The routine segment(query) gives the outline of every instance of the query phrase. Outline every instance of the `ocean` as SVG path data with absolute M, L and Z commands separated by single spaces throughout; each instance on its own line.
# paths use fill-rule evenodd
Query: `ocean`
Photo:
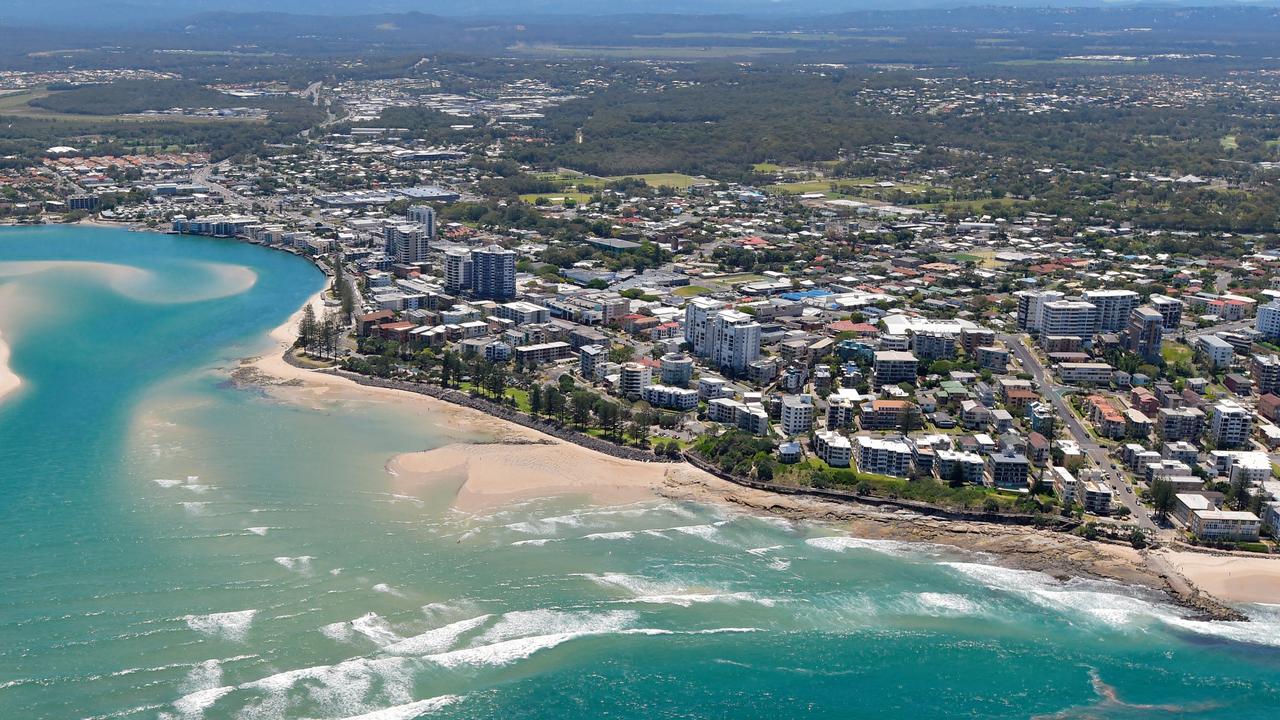
M 0 230 L 0 332 L 23 385 L 0 406 L 0 718 L 365 718 L 983 718 L 1275 718 L 1280 709 L 1280 606 L 1247 606 L 1250 623 L 1191 622 L 1160 596 L 1110 582 L 1071 580 L 1000 568 L 991 558 L 937 546 L 849 538 L 832 527 L 743 514 L 730 508 L 662 500 L 599 508 L 571 498 L 545 498 L 473 516 L 449 509 L 449 488 L 409 487 L 384 468 L 394 454 L 487 438 L 486 429 L 459 429 L 399 402 L 335 400 L 304 405 L 229 379 L 241 358 L 266 351 L 268 333 L 322 285 L 322 275 L 300 258 L 230 241 L 65 226 Z

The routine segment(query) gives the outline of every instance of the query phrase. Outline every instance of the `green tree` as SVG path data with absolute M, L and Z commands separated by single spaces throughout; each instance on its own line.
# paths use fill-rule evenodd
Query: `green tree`
M 571 413 L 573 423 L 581 428 L 586 427 L 591 418 L 591 414 L 595 404 L 596 396 L 591 392 L 584 390 L 575 390 L 570 397 Z
M 314 344 L 318 331 L 317 320 L 312 306 L 309 302 L 303 309 L 301 318 L 298 330 L 299 334 L 298 343 L 304 350 L 309 348 Z
M 534 384 L 530 388 L 529 393 L 530 413 L 535 416 L 539 415 L 542 409 L 543 403 L 542 397 L 543 395 L 540 385 Z
M 1173 509 L 1175 500 L 1175 490 L 1174 486 L 1170 481 L 1163 479 L 1156 479 L 1151 483 L 1150 490 L 1151 501 L 1158 517 L 1163 518 Z

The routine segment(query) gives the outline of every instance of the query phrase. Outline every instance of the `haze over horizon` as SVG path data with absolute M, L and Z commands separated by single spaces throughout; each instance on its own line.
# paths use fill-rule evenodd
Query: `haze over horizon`
M 244 13 L 274 12 L 305 15 L 368 15 L 417 12 L 452 17 L 534 17 L 542 15 L 575 15 L 664 14 L 687 15 L 708 14 L 798 16 L 886 10 L 911 10 L 981 6 L 1036 8 L 1147 6 L 1203 7 L 1222 6 L 1275 6 L 1274 0 L 1251 2 L 1236 0 L 1166 0 L 1158 3 L 1141 0 L 1006 0 L 985 3 L 974 0 L 618 0 L 597 10 L 569 0 L 483 0 L 477 3 L 458 4 L 441 0 L 372 0 L 355 4 L 349 0 L 189 0 L 177 4 L 163 0 L 51 0 L 38 4 L 17 3 L 0 9 L 0 24 L 87 29 L 86 22 L 107 27 L 145 27 L 203 14 L 223 12 Z

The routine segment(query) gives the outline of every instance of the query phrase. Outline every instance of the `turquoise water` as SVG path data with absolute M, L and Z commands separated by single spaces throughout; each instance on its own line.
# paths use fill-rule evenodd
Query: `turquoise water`
M 1215 624 L 1186 621 L 1159 599 L 1112 585 L 1006 570 L 941 548 L 845 538 L 830 529 L 663 501 L 603 509 L 564 498 L 521 503 L 480 517 L 450 511 L 447 489 L 410 489 L 382 468 L 392 455 L 467 438 L 418 408 L 390 402 L 326 402 L 311 408 L 226 381 L 238 359 L 266 348 L 264 335 L 321 285 L 320 275 L 303 260 L 236 243 L 86 228 L 0 230 L 0 329 L 24 386 L 0 404 L 0 718 L 444 718 L 1113 717 L 1272 718 L 1280 700 L 1280 608 L 1248 607 L 1256 622 Z M 134 270 L 92 264 L 30 265 L 45 260 L 109 263 Z

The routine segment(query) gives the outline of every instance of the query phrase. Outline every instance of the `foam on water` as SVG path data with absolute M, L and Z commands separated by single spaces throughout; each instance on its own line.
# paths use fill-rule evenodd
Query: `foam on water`
M 537 609 L 526 611 L 515 611 L 504 614 L 496 624 L 477 639 L 476 644 L 485 644 L 520 637 L 539 635 L 612 632 L 631 625 L 639 615 L 633 611 L 611 611 L 600 613 Z
M 355 658 L 331 665 L 321 665 L 285 671 L 240 685 L 236 689 L 262 696 L 238 716 L 247 720 L 290 719 L 298 717 L 298 713 L 290 711 L 290 706 L 300 690 L 305 692 L 307 702 L 320 708 L 330 716 L 343 716 L 367 713 L 388 702 L 406 703 L 411 701 L 412 671 L 404 658 L 391 657 L 387 658 Z
M 970 615 L 977 614 L 980 610 L 977 604 L 961 595 L 949 593 L 927 592 L 920 592 L 913 597 L 924 612 L 931 615 Z
M 427 660 L 446 668 L 456 668 L 464 666 L 503 666 L 519 660 L 525 659 L 542 650 L 553 648 L 567 641 L 593 633 L 560 633 L 513 639 L 472 648 L 425 656 Z
M 234 640 L 243 640 L 248 631 L 257 612 L 254 608 L 246 610 L 202 615 L 189 615 L 184 618 L 188 626 L 192 629 L 207 635 Z
M 202 717 L 205 711 L 214 705 L 218 700 L 234 691 L 235 686 L 220 686 L 192 692 L 185 695 L 174 702 L 173 706 L 183 720 L 191 720 Z
M 703 590 L 696 588 L 691 588 L 679 583 L 657 581 L 642 577 L 619 573 L 606 573 L 602 574 L 580 574 L 603 587 L 621 589 L 633 594 L 632 598 L 620 602 L 627 602 L 647 604 L 667 604 L 686 607 L 696 604 L 719 602 L 741 602 L 754 603 L 767 607 L 775 606 L 776 601 L 747 592 L 738 592 L 716 589 Z
M 493 615 L 486 614 L 480 616 L 455 622 L 399 641 L 389 645 L 385 649 L 388 653 L 403 655 L 418 655 L 444 652 L 455 645 L 461 636 L 484 625 Z
M 1175 630 L 1240 642 L 1280 647 L 1280 613 L 1270 613 L 1255 607 L 1251 622 L 1202 621 L 1185 618 L 1178 608 L 1151 597 L 1140 597 L 1124 586 L 1114 582 L 1076 579 L 1062 582 L 1040 572 L 1017 570 L 982 564 L 954 562 L 942 564 L 987 587 L 1019 597 L 1051 610 L 1067 613 L 1074 617 L 1089 618 L 1112 628 L 1138 627 L 1156 622 Z
M 209 503 L 205 502 L 186 501 L 178 503 L 190 514 L 195 515 L 203 514 Z
M 846 536 L 827 536 L 806 539 L 805 544 L 816 549 L 837 552 L 859 549 L 870 550 L 888 555 L 901 556 L 920 553 L 930 546 L 924 543 L 914 543 L 901 541 L 858 538 Z
M 386 708 L 355 716 L 349 716 L 341 720 L 415 720 L 428 713 L 432 713 L 462 700 L 462 696 L 452 695 L 445 695 Z
M 260 536 L 264 536 L 271 530 L 275 528 L 268 526 L 260 526 L 256 527 L 250 527 L 245 529 L 245 532 L 248 533 Z
M 312 562 L 315 558 L 312 556 L 303 556 L 289 557 L 287 556 L 275 557 L 274 561 L 289 570 L 302 573 L 309 573 L 312 568 Z
M 182 484 L 182 481 L 174 479 L 165 479 L 161 478 L 159 479 L 154 479 L 153 482 L 163 488 L 171 488 Z
M 376 613 L 371 612 L 351 621 L 351 626 L 354 631 L 368 638 L 379 646 L 389 645 L 401 641 L 401 637 L 391 629 L 387 621 Z

